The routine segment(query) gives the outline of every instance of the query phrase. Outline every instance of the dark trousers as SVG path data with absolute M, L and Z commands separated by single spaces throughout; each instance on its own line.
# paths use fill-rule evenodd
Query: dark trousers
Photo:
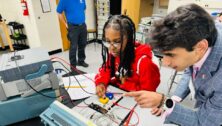
M 85 53 L 85 49 L 87 42 L 87 28 L 85 22 L 84 24 L 77 26 L 79 25 L 68 24 L 68 38 L 70 41 L 71 42 L 70 45 L 69 57 L 70 63 L 71 65 L 76 66 L 77 62 L 76 56 L 77 48 L 78 50 L 78 62 L 84 62 L 85 58 L 86 58 Z

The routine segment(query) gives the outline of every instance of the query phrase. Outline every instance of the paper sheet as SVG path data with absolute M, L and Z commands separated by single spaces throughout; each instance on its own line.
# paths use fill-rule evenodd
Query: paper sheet
M 62 78 L 64 85 L 64 86 L 67 90 L 68 85 L 69 87 L 68 92 L 69 95 L 72 100 L 76 100 L 88 97 L 92 95 L 93 94 L 89 94 L 84 91 L 83 91 L 82 87 L 81 89 L 79 85 L 76 80 L 76 79 L 79 81 L 79 82 L 84 89 L 88 92 L 95 94 L 96 90 L 95 92 L 95 87 L 94 78 L 95 74 L 84 74 L 85 76 L 81 75 L 79 75 L 75 76 L 77 78 L 75 79 L 74 76 L 71 76 L 70 77 L 70 81 L 71 79 L 70 87 L 69 84 L 69 77 L 64 77 Z M 88 78 L 91 78 L 92 80 L 89 79 L 84 76 L 90 77 Z

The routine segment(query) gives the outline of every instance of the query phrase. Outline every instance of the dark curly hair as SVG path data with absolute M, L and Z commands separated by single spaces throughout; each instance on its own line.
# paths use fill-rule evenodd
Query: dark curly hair
M 134 60 L 135 56 L 135 49 L 134 51 L 135 43 L 135 26 L 133 22 L 128 16 L 122 15 L 112 15 L 105 24 L 103 30 L 103 40 L 105 40 L 105 30 L 109 28 L 112 28 L 120 32 L 121 39 L 121 43 L 124 42 L 123 41 L 123 37 L 126 36 L 127 38 L 127 43 L 125 48 L 123 52 L 121 51 L 120 52 L 120 62 L 119 66 L 118 71 L 121 75 L 126 76 L 124 75 L 131 76 L 132 74 L 131 69 L 131 65 Z M 108 48 L 104 47 L 104 45 L 102 45 L 102 51 L 103 63 L 102 67 L 107 67 L 111 68 L 111 77 L 115 76 L 115 58 L 111 55 L 108 54 Z M 106 66 L 106 65 L 107 55 L 109 60 L 110 57 L 110 61 L 109 66 Z M 125 73 L 124 74 L 124 69 L 127 72 Z M 121 45 L 121 49 L 120 50 L 122 50 L 122 43 Z
M 173 49 L 177 47 L 185 48 L 188 51 L 192 51 L 194 46 L 195 45 L 200 41 L 204 39 L 208 41 L 208 46 L 213 46 L 216 40 L 217 35 L 217 31 L 215 25 L 215 23 L 211 16 L 202 8 L 199 6 L 195 4 L 190 4 L 182 6 L 179 7 L 174 11 L 169 14 L 163 19 L 158 22 L 154 25 L 154 29 L 152 32 L 152 39 L 150 43 L 154 50 L 155 49 L 156 49 L 160 51 L 168 51 Z

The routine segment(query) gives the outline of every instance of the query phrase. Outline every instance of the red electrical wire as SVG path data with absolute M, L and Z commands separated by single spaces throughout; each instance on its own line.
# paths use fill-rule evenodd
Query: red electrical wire
M 135 110 L 134 110 L 137 105 L 136 105 L 131 109 L 125 107 L 118 104 L 114 102 L 113 104 L 114 104 L 120 107 L 125 109 L 130 110 L 130 114 L 126 121 L 125 126 L 130 126 L 128 125 L 131 118 L 134 112 L 135 114 L 136 115 L 138 120 L 136 124 L 131 125 L 131 126 L 135 126 L 139 124 L 139 117 Z M 85 77 L 90 80 L 94 82 L 96 82 L 94 80 L 83 74 L 82 73 L 82 72 L 77 69 L 75 69 L 77 68 L 73 66 L 63 59 L 59 57 L 52 57 L 51 60 L 56 59 L 58 59 L 62 61 L 66 64 L 70 66 L 72 70 L 73 70 Z M 113 92 L 113 94 L 122 94 L 124 93 Z M 79 107 L 88 107 L 86 106 L 76 106 Z M 118 123 L 116 121 L 112 120 L 113 122 Z
M 52 57 L 51 60 L 56 59 L 58 59 L 62 61 L 66 64 L 70 66 L 72 70 L 73 70 L 85 77 L 90 80 L 94 82 L 94 80 L 90 78 L 83 74 L 82 73 L 82 72 L 77 69 L 77 68 L 73 66 L 63 59 L 59 57 Z
M 130 110 L 130 114 L 126 121 L 126 124 L 125 122 L 124 126 L 128 126 L 130 125 L 128 125 L 131 118 L 133 114 L 134 112 L 138 120 L 135 124 L 131 125 L 130 126 L 135 126 L 139 124 L 139 117 L 136 111 L 135 110 L 135 109 L 137 105 L 137 104 L 131 109 L 125 107 L 120 105 L 119 104 L 114 102 L 113 104 L 115 104 L 115 105 L 125 109 Z
M 129 125 L 129 123 L 134 111 L 132 110 L 131 109 L 130 114 L 126 121 L 124 125 L 127 126 Z

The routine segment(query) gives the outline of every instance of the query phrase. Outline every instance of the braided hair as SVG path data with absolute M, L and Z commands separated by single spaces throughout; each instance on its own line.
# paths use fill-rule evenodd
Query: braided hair
M 108 21 L 105 24 L 103 30 L 103 40 L 105 40 L 105 31 L 106 29 L 111 28 L 120 32 L 120 37 L 121 35 L 120 41 L 121 39 L 120 57 L 120 63 L 118 69 L 119 76 L 126 76 L 130 77 L 132 75 L 131 66 L 134 60 L 135 56 L 135 48 L 134 50 L 135 44 L 135 26 L 133 22 L 128 16 L 122 15 L 116 15 L 109 17 Z M 102 67 L 107 67 L 111 69 L 111 77 L 115 76 L 115 57 L 113 56 L 108 54 L 108 48 L 106 48 L 102 43 L 102 54 L 103 62 Z M 127 41 L 125 49 L 122 52 L 122 45 L 124 36 L 128 37 L 127 38 Z M 110 59 L 108 64 L 107 65 L 109 66 L 106 66 L 106 62 L 107 58 Z

